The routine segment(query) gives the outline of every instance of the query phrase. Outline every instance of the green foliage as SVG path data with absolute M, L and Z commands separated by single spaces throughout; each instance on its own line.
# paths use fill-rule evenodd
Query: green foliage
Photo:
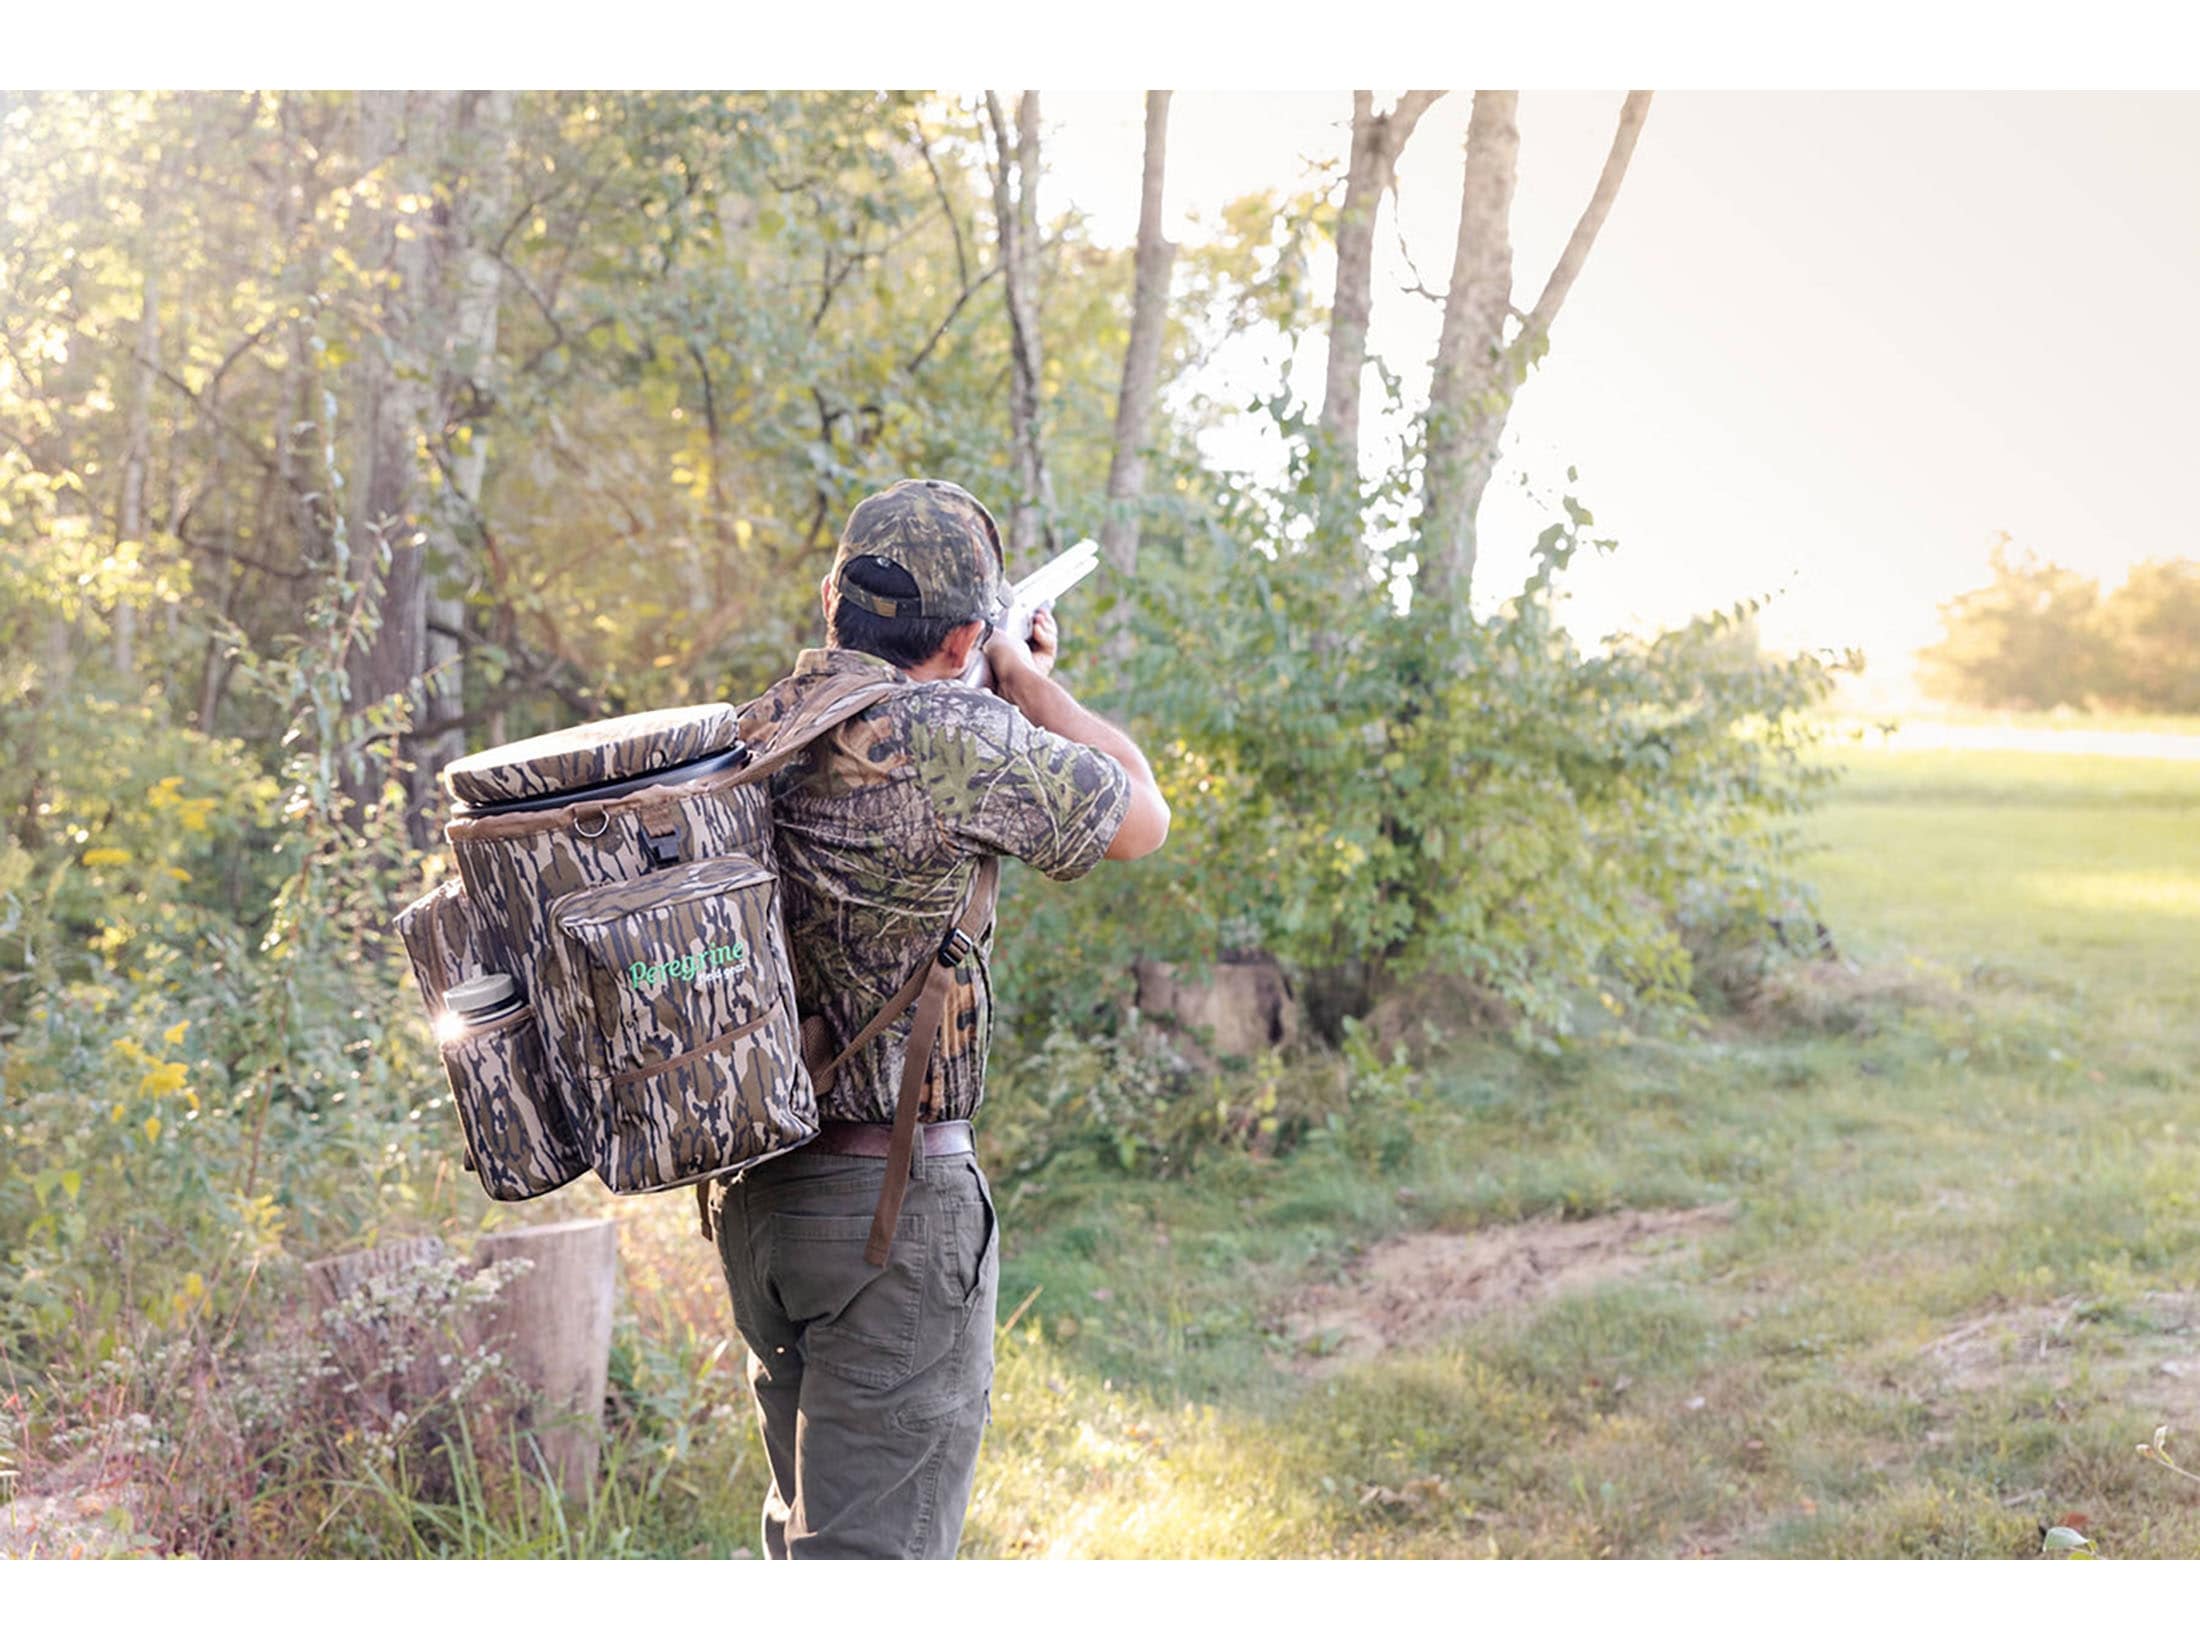
M 1010 499 L 1006 336 L 981 133 L 967 107 L 933 93 L 526 94 L 434 155 L 387 155 L 351 94 L 100 94 L 0 97 L 0 816 L 0 1335 L 13 1365 L 48 1372 L 0 1443 L 10 1459 L 86 1450 L 204 1493 L 162 1511 L 164 1541 L 202 1552 L 601 1553 L 693 1549 L 677 1510 L 754 1486 L 720 1311 L 622 1326 L 606 1492 L 583 1510 L 559 1504 L 496 1434 L 451 1436 L 432 1492 L 392 1434 L 330 1438 L 307 1411 L 315 1333 L 269 1303 L 305 1255 L 494 1218 L 458 1172 L 441 1077 L 387 921 L 444 869 L 403 818 L 433 736 L 479 745 L 604 713 L 757 689 L 816 631 L 814 589 L 847 508 L 885 479 L 928 472 Z M 1198 438 L 1244 410 L 1184 396 L 1156 432 L 1139 579 L 1071 604 L 1069 671 L 1081 695 L 1132 722 L 1154 755 L 1176 824 L 1158 862 L 1061 890 L 1016 879 L 1004 920 L 989 1136 L 1020 1183 L 1079 1170 L 1239 1197 L 1295 1147 L 1309 1178 L 1267 1217 L 1279 1231 L 1368 1221 L 1448 1110 L 1400 1050 L 1383 1051 L 1353 1011 L 1415 972 L 1477 982 L 1548 1052 L 1595 1018 L 1683 1014 L 1694 986 L 1684 924 L 1709 909 L 1740 930 L 1790 906 L 1789 825 L 1817 781 L 1801 726 L 1832 666 L 1751 646 L 1749 602 L 1666 635 L 1583 649 L 1558 622 L 1551 590 L 1594 526 L 1569 498 L 1526 588 L 1479 618 L 1413 603 L 1417 452 L 1401 452 L 1340 511 L 1314 432 L 1284 399 L 1263 406 L 1292 462 L 1275 487 L 1213 473 Z M 1128 313 L 1128 259 L 1058 216 L 1039 252 L 1048 454 L 1067 532 L 1098 525 Z M 1167 354 L 1181 369 L 1256 324 L 1296 336 L 1316 320 L 1310 256 L 1331 207 L 1306 193 L 1240 200 L 1182 261 Z M 1127 1002 L 1131 960 L 1202 961 L 1268 952 L 1306 983 L 1343 980 L 1336 1044 L 1234 1063 L 1160 1034 Z M 1660 1160 L 1638 1178 L 1539 1145 L 1506 1185 L 1453 1188 L 1461 1214 L 1601 1206 L 1724 1170 Z M 1453 1396 L 1540 1421 L 1547 1400 L 1471 1360 L 1366 1395 L 1420 1438 Z M 455 725 L 424 732 L 416 689 L 361 703 L 360 661 L 434 635 L 464 668 Z M 384 637 L 382 597 L 407 525 L 424 535 L 427 623 Z M 378 449 L 371 409 L 390 380 L 434 384 L 423 426 Z M 470 256 L 498 270 L 493 352 L 456 324 Z M 376 466 L 405 471 L 415 521 L 361 520 Z M 392 249 L 432 239 L 428 286 L 408 292 Z M 1093 620 L 1128 627 L 1127 660 L 1088 645 Z M 424 1297 L 401 1310 L 440 1334 L 449 1314 Z M 455 237 L 493 199 L 494 241 Z M 729 1549 L 722 1509 L 698 1544 Z M 1503 1453 L 1491 1420 L 1470 1453 Z
M 443 1153 L 413 1122 L 440 1102 L 438 1073 L 404 995 L 386 933 L 389 910 L 420 876 L 389 801 L 358 814 L 339 786 L 339 752 L 376 746 L 347 702 L 346 655 L 371 642 L 376 622 L 348 568 L 340 492 L 331 488 L 328 581 L 303 614 L 308 630 L 265 659 L 237 642 L 229 665 L 265 714 L 287 723 L 274 773 L 245 743 L 180 726 L 157 686 L 119 703 L 50 657 L 25 672 L 23 698 L 0 718 L 9 760 L 0 801 L 22 822 L 0 868 L 10 918 L 0 939 L 7 1041 L 0 1077 L 7 1173 L 0 1175 L 0 1330 L 31 1359 L 58 1364 L 66 1353 L 103 1359 L 145 1328 L 210 1312 L 232 1323 L 258 1269 L 292 1240 L 310 1246 L 368 1229 L 410 1200 Z M 48 621 L 67 610 L 48 584 Z
M 0 170 L 10 190 L 0 262 L 0 593 L 25 557 L 66 594 L 58 632 L 0 609 L 10 655 L 52 642 L 81 669 L 103 670 L 120 609 L 137 610 L 137 676 L 166 682 L 178 715 L 266 740 L 267 703 L 231 693 L 236 641 L 270 655 L 307 626 L 328 529 L 321 446 L 343 476 L 365 476 L 372 367 L 384 355 L 436 372 L 438 417 L 414 455 L 435 595 L 457 601 L 470 738 L 497 722 L 512 737 L 597 712 L 755 691 L 817 630 L 815 587 L 847 509 L 866 491 L 901 474 L 952 474 L 989 499 L 1012 492 L 1004 399 L 1007 343 L 980 129 L 968 106 L 935 95 L 793 92 L 518 95 L 507 123 L 428 159 L 429 197 L 405 195 L 398 163 L 371 150 L 371 117 L 351 94 L 34 94 L 0 105 Z M 1101 494 L 1127 318 L 1127 255 L 1091 246 L 1071 219 L 1041 245 L 1049 441 L 1057 493 L 1072 521 L 1094 513 Z M 393 316 L 448 327 L 461 271 L 439 267 L 432 292 L 392 295 L 389 241 L 497 198 L 498 321 L 493 359 L 435 337 L 393 336 Z M 142 446 L 151 452 L 141 537 L 120 543 L 120 489 Z M 449 485 L 469 457 L 486 465 L 478 507 Z
M 2162 559 L 2137 565 L 2104 601 L 2095 582 L 2030 553 L 2012 559 L 2006 537 L 1992 552 L 1993 581 L 1942 606 L 1943 638 L 1920 652 L 1921 680 L 1930 690 L 1959 704 L 1990 710 L 2041 710 L 2064 706 L 2169 714 L 2200 712 L 2200 562 Z
M 1092 983 L 1138 953 L 1187 960 L 1265 949 L 1304 976 L 1356 971 L 1366 986 L 1434 967 L 1486 983 L 1520 1011 L 1523 1034 L 1548 1040 L 1576 1029 L 1584 1000 L 1658 1017 L 1689 1006 L 1690 961 L 1675 920 L 1682 906 L 1714 903 L 1763 921 L 1804 904 L 1784 866 L 1794 819 L 1823 780 L 1807 719 L 1847 661 L 1814 653 L 1779 659 L 1736 644 L 1760 605 L 1749 601 L 1654 638 L 1610 638 L 1602 654 L 1586 655 L 1556 620 L 1551 584 L 1584 545 L 1593 519 L 1575 499 L 1539 542 L 1537 574 L 1486 620 L 1407 604 L 1412 563 L 1318 531 L 1309 514 L 1319 490 L 1302 423 L 1282 404 L 1271 409 L 1302 461 L 1286 489 L 1212 488 L 1140 562 L 1136 713 L 1167 734 L 1160 775 L 1175 815 L 1170 851 L 1130 889 L 1105 889 L 1042 911 L 1017 900 L 1013 917 L 1046 937 L 1017 954 L 1017 993 L 1056 1014 L 1089 1008 Z M 1368 512 L 1376 523 L 1402 515 L 1412 479 L 1403 469 L 1374 482 Z
M 286 1238 L 313 1246 L 367 1228 L 433 1176 L 449 1136 L 412 1120 L 440 1104 L 439 1077 L 383 937 L 388 907 L 410 873 L 345 833 L 311 833 L 274 823 L 275 781 L 230 742 L 205 740 L 132 708 L 91 700 L 40 724 L 91 758 L 28 768 L 50 830 L 10 855 L 19 918 L 7 939 L 9 1035 L 0 1077 L 7 1170 L 0 1178 L 0 1327 L 25 1354 L 67 1342 L 82 1328 L 166 1318 L 211 1289 L 218 1308 Z
M 2171 714 L 2200 714 L 2200 560 L 2154 560 L 2134 566 L 2101 605 L 2100 624 L 2109 654 L 2107 677 L 2099 695 L 2113 709 Z

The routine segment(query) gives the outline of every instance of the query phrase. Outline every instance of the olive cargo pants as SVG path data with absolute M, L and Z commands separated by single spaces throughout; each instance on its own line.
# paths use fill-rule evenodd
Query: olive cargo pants
M 916 1160 L 887 1266 L 869 1267 L 863 1254 L 884 1174 L 884 1160 L 804 1150 L 761 1164 L 728 1186 L 716 1220 L 717 1243 L 742 1337 L 772 1480 L 763 1509 L 762 1539 L 767 1558 L 954 1557 L 989 1409 L 998 1268 L 997 1230 L 989 1189 L 972 1153 L 949 1153 Z

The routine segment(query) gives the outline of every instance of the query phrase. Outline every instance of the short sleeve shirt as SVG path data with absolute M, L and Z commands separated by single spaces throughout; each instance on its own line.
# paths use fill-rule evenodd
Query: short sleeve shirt
M 1039 728 L 999 696 L 955 682 L 916 682 L 883 660 L 851 650 L 803 651 L 792 674 L 742 710 L 742 737 L 760 749 L 821 678 L 873 677 L 905 686 L 816 741 L 770 781 L 781 887 L 803 1013 L 822 1014 L 837 1052 L 932 955 L 967 897 L 978 858 L 993 854 L 1021 860 L 1058 881 L 1080 877 L 1100 862 L 1129 808 L 1129 776 L 1112 757 Z M 971 1117 L 980 1106 L 992 1016 L 989 929 L 958 969 L 923 1092 L 919 1118 L 928 1122 Z M 820 1107 L 827 1119 L 891 1122 L 913 1009 L 844 1065 Z

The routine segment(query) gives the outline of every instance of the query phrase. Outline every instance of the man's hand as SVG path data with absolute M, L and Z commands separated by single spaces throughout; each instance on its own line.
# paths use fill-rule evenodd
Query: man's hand
M 1017 698 L 1010 685 L 1034 678 L 1043 679 L 1050 675 L 1054 655 L 1050 648 L 1046 665 L 1042 668 L 1034 644 L 1037 639 L 1038 624 L 1035 616 L 1032 641 L 1012 636 L 1006 629 L 996 629 L 985 645 L 984 657 L 991 675 L 994 692 L 1014 703 Z
M 1008 630 L 996 628 L 985 647 L 984 657 L 993 679 L 993 687 L 1005 697 L 1011 697 L 1001 685 L 1019 674 L 1035 674 L 1042 679 L 1051 676 L 1059 654 L 1059 630 L 1050 606 L 1034 611 L 1028 641 L 1011 636 Z
M 1033 666 L 1042 676 L 1050 676 L 1059 657 L 1059 629 L 1050 604 L 1034 612 L 1028 647 Z

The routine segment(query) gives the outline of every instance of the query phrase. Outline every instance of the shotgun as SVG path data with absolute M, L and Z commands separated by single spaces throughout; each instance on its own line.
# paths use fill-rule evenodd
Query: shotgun
M 1097 543 L 1087 538 L 1069 548 L 1014 585 L 1006 615 L 996 622 L 996 630 L 1028 641 L 1036 613 L 1054 602 L 1099 567 Z M 975 649 L 961 680 L 970 686 L 991 688 L 991 673 L 981 649 Z

